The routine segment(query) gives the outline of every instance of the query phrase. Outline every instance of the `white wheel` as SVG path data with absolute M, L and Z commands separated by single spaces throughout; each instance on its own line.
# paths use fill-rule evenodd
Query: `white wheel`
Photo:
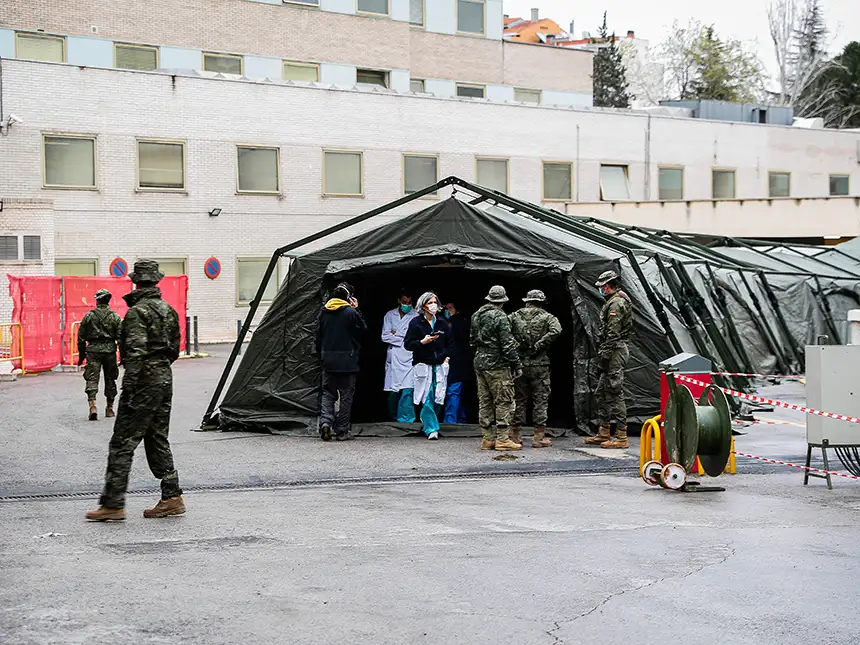
M 652 486 L 658 486 L 660 482 L 659 481 L 660 476 L 663 466 L 659 461 L 649 461 L 642 466 L 640 473 L 643 480 L 648 484 Z
M 660 479 L 661 486 L 668 489 L 677 490 L 683 487 L 686 482 L 686 471 L 680 464 L 674 463 L 670 463 L 662 468 Z

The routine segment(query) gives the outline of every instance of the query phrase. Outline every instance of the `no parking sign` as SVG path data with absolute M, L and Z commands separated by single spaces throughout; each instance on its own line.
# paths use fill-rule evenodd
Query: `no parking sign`
M 208 258 L 204 265 L 204 272 L 207 277 L 212 280 L 216 279 L 220 275 L 221 269 L 221 263 L 215 256 Z
M 120 257 L 116 257 L 111 263 L 109 269 L 111 276 L 122 278 L 127 276 L 128 272 L 128 265 L 126 261 Z

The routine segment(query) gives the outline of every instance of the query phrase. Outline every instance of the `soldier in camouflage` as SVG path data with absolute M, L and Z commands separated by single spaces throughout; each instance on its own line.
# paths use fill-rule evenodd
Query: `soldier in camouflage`
M 120 338 L 120 355 L 125 371 L 118 411 L 110 444 L 105 486 L 97 509 L 86 514 L 88 521 L 125 520 L 124 503 L 133 454 L 140 442 L 144 442 L 148 464 L 153 475 L 161 481 L 161 499 L 155 507 L 144 511 L 144 518 L 157 518 L 186 513 L 168 439 L 172 394 L 172 377 L 171 364 L 178 358 L 180 349 L 180 331 L 177 312 L 162 299 L 157 284 L 164 276 L 154 260 L 142 259 L 136 262 L 130 277 L 137 289 L 123 297 L 130 307 L 122 324 Z
M 542 448 L 552 446 L 552 441 L 545 436 L 548 404 L 551 391 L 551 380 L 550 359 L 547 352 L 550 346 L 560 335 L 562 330 L 559 320 L 543 308 L 546 298 L 541 290 L 530 290 L 524 299 L 525 306 L 510 316 L 512 331 L 523 366 L 523 373 L 515 382 L 516 407 L 510 434 L 512 442 L 521 443 L 521 427 L 525 423 L 529 397 L 533 402 L 533 421 L 535 425 L 532 448 Z
M 628 343 L 632 333 L 633 321 L 632 303 L 629 297 L 620 287 L 618 275 L 613 271 L 607 271 L 600 275 L 596 283 L 606 301 L 601 312 L 601 327 L 598 351 L 600 373 L 596 393 L 600 426 L 598 436 L 585 439 L 586 444 L 598 444 L 607 449 L 628 449 L 627 426 L 627 413 L 624 395 L 624 370 L 629 357 Z M 610 437 L 612 420 L 616 421 L 616 435 L 614 440 Z
M 515 408 L 513 381 L 522 373 L 522 366 L 511 330 L 510 322 L 502 309 L 508 298 L 503 287 L 494 285 L 485 299 L 489 301 L 473 315 L 471 321 L 470 344 L 476 348 L 474 366 L 477 379 L 479 410 L 479 423 L 483 431 L 482 450 L 508 451 L 521 449 L 522 445 L 509 439 L 509 428 Z
M 112 295 L 107 289 L 100 289 L 95 295 L 96 307 L 85 315 L 78 328 L 77 348 L 79 356 L 78 367 L 87 359 L 83 375 L 86 383 L 85 390 L 89 405 L 89 420 L 94 421 L 98 419 L 96 402 L 99 386 L 100 374 L 104 370 L 105 384 L 104 392 L 107 399 L 105 417 L 114 417 L 113 405 L 117 392 L 116 380 L 119 374 L 116 355 L 120 331 L 121 320 L 118 314 L 109 305 Z

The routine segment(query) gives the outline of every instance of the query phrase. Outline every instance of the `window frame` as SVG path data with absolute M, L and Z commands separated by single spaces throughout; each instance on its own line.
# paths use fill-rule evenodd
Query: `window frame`
M 414 94 L 427 94 L 426 85 L 426 79 L 420 78 L 410 78 L 410 90 Z M 422 89 L 420 92 L 416 92 L 412 89 L 411 84 L 414 82 L 421 82 Z
M 42 132 L 42 151 L 42 189 L 47 190 L 71 190 L 98 191 L 98 135 L 94 134 L 82 134 L 46 132 Z M 93 186 L 72 186 L 49 184 L 47 182 L 47 169 L 46 138 L 58 138 L 93 140 Z
M 365 198 L 365 176 L 364 151 L 355 149 L 322 148 L 322 192 L 321 196 L 324 198 Z M 361 162 L 359 167 L 360 173 L 359 179 L 360 181 L 360 192 L 356 194 L 348 193 L 331 193 L 327 192 L 326 181 L 326 155 L 330 153 L 335 154 L 358 154 Z
M 768 199 L 791 198 L 791 171 L 779 171 L 781 170 L 771 171 L 769 169 L 767 178 L 768 184 Z M 771 194 L 771 179 L 773 175 L 784 175 L 788 177 L 788 195 L 775 196 Z
M 440 155 L 436 153 L 403 152 L 401 156 L 402 161 L 401 164 L 402 185 L 401 187 L 402 195 L 406 196 L 416 194 L 406 192 L 406 157 L 428 158 L 432 158 L 436 160 L 435 177 L 434 185 L 439 182 L 440 170 Z M 438 190 L 420 198 L 421 199 L 438 199 Z
M 321 72 L 320 64 L 316 63 L 292 60 L 286 59 L 282 59 L 282 63 L 281 68 L 283 81 L 300 82 L 309 82 L 307 81 L 297 81 L 293 79 L 287 79 L 286 74 L 286 67 L 289 65 L 296 67 L 309 68 L 315 69 L 317 73 L 317 80 L 311 82 L 320 82 Z
M 486 93 L 487 87 L 485 84 L 473 83 L 464 83 L 457 82 L 455 85 L 455 98 L 463 98 L 472 100 L 479 99 L 486 99 Z M 458 92 L 461 87 L 474 89 L 478 88 L 482 90 L 482 97 L 461 96 Z
M 249 261 L 254 262 L 264 262 L 267 267 L 272 257 L 248 256 L 235 256 L 235 307 L 247 307 L 251 305 L 252 300 L 244 301 L 240 299 L 239 286 L 240 263 Z M 276 264 L 275 270 L 276 284 L 276 291 L 275 298 L 277 295 L 277 289 L 279 289 L 282 277 L 281 272 L 281 264 L 280 260 Z M 259 304 L 268 306 L 274 301 L 274 297 L 270 300 L 261 300 Z
M 411 28 L 421 30 L 426 30 L 427 14 L 427 0 L 421 0 L 422 6 L 422 21 L 421 25 L 411 22 L 411 19 L 410 19 L 409 24 Z M 411 0 L 410 1 L 410 18 L 411 18 Z
M 183 266 L 183 275 L 188 276 L 188 257 L 162 257 L 144 256 L 155 261 L 159 266 L 160 271 L 160 263 L 165 262 L 171 262 L 176 263 L 181 262 Z M 139 257 L 138 260 L 143 258 Z
M 0 259 L 0 266 L 4 263 L 30 264 L 45 263 L 45 258 L 42 254 L 41 244 L 43 237 L 42 233 L 29 232 L 25 230 L 21 232 L 0 233 L 0 237 L 10 237 L 16 240 L 16 259 Z M 24 237 L 35 237 L 39 238 L 39 251 L 40 257 L 37 259 L 25 259 L 25 246 Z
M 456 34 L 466 36 L 486 38 L 487 30 L 487 4 L 486 0 L 455 0 L 456 4 L 456 16 L 455 18 L 457 22 L 456 29 Z M 483 10 L 482 31 L 478 32 L 464 31 L 460 30 L 460 17 L 459 10 L 461 1 L 470 2 L 474 4 L 481 4 Z
M 177 139 L 149 138 L 139 137 L 135 139 L 136 151 L 136 192 L 157 192 L 188 193 L 188 176 L 187 172 L 188 160 L 188 149 L 187 140 Z M 142 143 L 169 144 L 182 145 L 182 152 L 183 162 L 182 173 L 183 185 L 181 188 L 169 187 L 142 187 L 140 184 L 140 153 L 139 144 Z
M 92 264 L 94 268 L 94 272 L 92 277 L 99 277 L 99 257 L 91 258 L 54 258 L 54 274 L 56 277 L 56 264 Z
M 522 103 L 534 105 L 542 105 L 542 90 L 538 89 L 519 87 L 514 87 L 514 100 Z M 537 94 L 538 102 L 525 101 L 521 101 L 520 99 L 517 99 L 517 92 L 525 92 L 535 94 Z
M 134 43 L 130 43 L 118 41 L 113 41 L 113 57 L 114 68 L 123 70 L 142 71 L 154 71 L 152 70 L 139 70 L 135 68 L 122 68 L 117 65 L 117 47 L 125 47 L 135 49 L 151 50 L 155 52 L 155 66 L 153 69 L 159 69 L 160 65 L 160 47 L 153 45 L 143 45 Z
M 573 202 L 574 190 L 574 162 L 567 160 L 561 160 L 541 159 L 541 201 L 546 202 L 566 203 Z M 570 198 L 547 198 L 545 191 L 545 166 L 548 165 L 568 165 L 570 174 Z
M 844 173 L 837 173 L 833 174 L 828 174 L 828 195 L 831 197 L 845 197 L 850 196 L 851 178 L 850 174 Z M 844 195 L 838 194 L 833 193 L 831 187 L 831 183 L 834 178 L 842 178 L 846 179 L 847 183 L 847 191 Z
M 59 63 L 67 63 L 67 40 L 65 36 L 50 34 L 39 32 L 17 31 L 15 33 L 15 58 L 20 58 L 24 60 L 40 60 L 24 58 L 19 55 L 19 37 L 59 40 L 61 42 L 62 50 L 62 59 Z M 52 62 L 56 63 L 59 61 L 40 61 L 43 62 Z
M 686 201 L 684 197 L 686 190 L 686 176 L 685 167 L 681 165 L 673 165 L 658 165 L 657 169 L 658 171 L 657 175 L 658 201 L 669 201 L 671 202 Z M 681 173 L 681 199 L 665 199 L 660 196 L 660 170 L 679 170 Z
M 633 201 L 630 187 L 629 170 L 629 165 L 616 163 L 601 163 L 599 169 L 599 191 L 600 201 L 603 202 L 613 203 Z M 604 192 L 602 178 L 602 172 L 603 168 L 621 168 L 624 174 L 627 196 L 626 198 L 618 199 L 608 199 L 604 197 Z
M 506 170 L 506 178 L 505 180 L 506 186 L 504 191 L 502 191 L 505 195 L 510 194 L 510 176 L 511 172 L 510 165 L 510 157 L 475 155 L 475 180 L 476 184 L 481 185 L 479 180 L 478 169 L 480 161 L 490 161 L 497 162 L 501 161 L 505 162 Z
M 361 10 L 359 7 L 361 0 L 356 0 L 355 4 L 356 10 L 356 15 L 374 17 L 391 17 L 392 1 L 394 0 L 386 0 L 387 9 L 387 13 L 380 13 L 372 11 Z
M 356 80 L 355 87 L 382 87 L 386 89 L 390 89 L 390 71 L 376 68 L 356 67 Z M 382 86 L 376 83 L 368 83 L 358 80 L 359 73 L 363 73 L 382 74 L 383 82 Z
M 728 200 L 737 199 L 737 173 L 736 168 L 716 167 L 712 167 L 711 170 L 712 179 L 711 184 L 712 189 L 711 192 L 711 200 Z M 733 193 L 732 197 L 714 197 L 714 177 L 715 173 L 731 173 L 733 176 Z
M 236 194 L 247 195 L 281 195 L 282 191 L 280 172 L 281 174 L 281 168 L 280 149 L 278 146 L 264 145 L 259 145 L 244 143 L 235 144 Z M 274 150 L 276 154 L 276 178 L 277 188 L 273 191 L 249 190 L 243 190 L 240 185 L 239 162 L 239 152 L 241 148 L 253 149 Z
M 312 4 L 306 0 L 282 0 L 282 4 L 293 5 L 306 8 L 320 9 L 320 0 L 313 0 L 316 4 Z
M 240 70 L 238 76 L 244 76 L 244 55 L 219 52 L 209 51 L 204 51 L 201 53 L 202 59 L 202 63 L 201 70 L 208 73 L 233 74 L 229 72 L 214 72 L 206 69 L 206 57 L 211 56 L 223 58 L 227 58 L 238 59 L 240 63 Z

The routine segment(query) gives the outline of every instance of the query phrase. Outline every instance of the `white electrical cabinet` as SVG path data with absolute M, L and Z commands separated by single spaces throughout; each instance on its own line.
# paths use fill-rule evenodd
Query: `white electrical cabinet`
M 807 407 L 822 411 L 860 418 L 860 345 L 832 345 L 828 346 L 806 346 L 806 379 Z M 860 446 L 860 424 L 808 414 L 807 419 L 807 443 L 816 446 Z

